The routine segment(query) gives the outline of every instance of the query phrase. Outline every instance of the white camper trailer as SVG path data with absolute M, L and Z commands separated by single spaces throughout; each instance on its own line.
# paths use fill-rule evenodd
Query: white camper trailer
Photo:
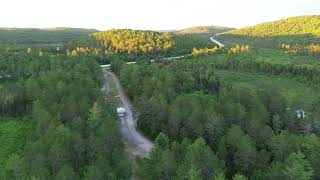
M 125 108 L 121 107 L 117 108 L 117 113 L 119 117 L 124 117 L 126 112 Z

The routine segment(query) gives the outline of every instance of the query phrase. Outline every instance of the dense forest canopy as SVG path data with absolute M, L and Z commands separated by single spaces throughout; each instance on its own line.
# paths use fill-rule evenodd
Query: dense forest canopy
M 125 29 L 102 31 L 58 28 L 50 29 L 4 29 L 0 30 L 0 62 L 0 154 L 0 179 L 32 179 L 109 180 L 139 178 L 149 180 L 161 179 L 222 180 L 228 179 L 237 180 L 267 180 L 271 179 L 300 180 L 320 180 L 320 108 L 319 16 L 303 16 L 273 22 L 215 35 L 226 47 L 219 47 L 209 39 L 211 35 L 231 29 L 216 27 L 197 27 L 176 32 L 165 33 Z M 111 93 L 105 97 L 103 82 L 111 81 L 103 75 L 108 71 L 113 71 L 120 80 L 126 94 L 132 102 L 134 114 L 138 119 L 137 124 L 138 131 L 155 143 L 148 157 L 128 157 L 130 149 L 121 137 L 120 122 L 115 109 L 122 105 L 115 82 L 109 84 Z M 110 68 L 101 69 L 100 64 L 111 64 Z M 138 62 L 127 65 L 128 60 Z M 63 43 L 62 47 L 56 43 Z
M 98 31 L 96 30 L 92 29 L 88 29 L 66 28 L 56 28 L 46 29 L 24 28 L 0 28 L 0 43 L 5 44 L 7 43 L 12 44 L 51 44 L 66 43 L 78 38 L 85 37 L 92 33 Z
M 138 109 L 139 115 L 138 125 L 143 132 L 155 141 L 155 147 L 148 158 L 143 159 L 140 163 L 139 174 L 146 179 L 169 179 L 173 177 L 177 179 L 188 179 L 195 176 L 201 179 L 215 179 L 219 177 L 223 179 L 241 176 L 245 176 L 251 179 L 276 179 L 280 178 L 289 179 L 317 179 L 320 172 L 317 165 L 319 157 L 320 140 L 314 133 L 319 135 L 320 129 L 315 129 L 316 125 L 312 123 L 311 119 L 299 119 L 293 110 L 288 109 L 287 99 L 281 95 L 276 88 L 271 86 L 260 89 L 234 87 L 221 81 L 216 72 L 215 65 L 204 62 L 189 61 L 183 62 L 175 62 L 156 65 L 138 65 L 122 66 L 118 74 L 126 90 Z M 319 122 L 318 116 L 313 116 L 315 122 Z M 313 157 L 317 156 L 317 160 Z
M 285 43 L 295 45 L 293 44 L 303 45 L 320 44 L 320 16 L 298 16 L 300 17 L 295 17 L 284 19 L 277 21 L 264 23 L 257 25 L 252 26 L 223 33 L 218 35 L 217 38 L 227 44 L 243 44 L 243 43 L 258 47 L 279 48 L 281 44 Z
M 199 48 L 213 48 L 217 45 L 210 41 L 207 34 L 184 34 L 164 33 L 149 31 L 145 31 L 125 29 L 119 29 L 117 30 L 111 30 L 93 33 L 91 37 L 75 41 L 68 46 L 67 53 L 69 55 L 75 56 L 82 55 L 89 55 L 98 57 L 106 63 L 110 63 L 114 59 L 122 59 L 126 61 L 135 61 L 148 60 L 152 58 L 161 58 L 165 57 L 187 55 L 191 54 L 194 47 Z
M 134 53 L 149 53 L 158 52 L 164 51 L 171 48 L 175 44 L 172 40 L 172 34 L 168 33 L 162 33 L 142 31 L 126 30 L 109 30 L 111 31 L 98 32 L 93 34 L 94 38 L 110 53 L 124 52 L 129 54 Z
M 294 17 L 272 22 L 264 23 L 257 25 L 240 29 L 239 29 L 224 33 L 225 34 L 243 35 L 252 36 L 262 37 L 279 36 L 300 35 L 309 34 L 320 37 L 320 16 L 300 16 L 298 17 Z
M 101 89 L 102 83 L 100 66 L 94 59 L 78 57 L 74 58 L 66 56 L 41 56 L 30 54 L 25 51 L 18 54 L 6 54 L 0 57 L 1 76 L 0 83 L 0 138 L 4 146 L 0 146 L 0 177 L 6 179 L 116 179 L 129 179 L 131 173 L 130 164 L 123 150 L 123 145 L 117 123 L 117 117 L 113 108 L 105 99 Z

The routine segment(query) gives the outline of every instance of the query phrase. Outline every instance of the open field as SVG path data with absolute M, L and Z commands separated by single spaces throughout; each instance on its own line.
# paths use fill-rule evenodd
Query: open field
M 320 87 L 312 87 L 307 84 L 291 79 L 270 75 L 255 73 L 246 72 L 233 70 L 216 70 L 216 72 L 219 76 L 225 83 L 229 83 L 235 87 L 246 87 L 251 88 L 262 89 L 267 87 L 272 86 L 279 90 L 282 95 L 286 97 L 290 106 L 293 107 L 301 107 L 307 111 L 309 111 L 312 109 L 312 105 L 318 96 L 320 91 Z

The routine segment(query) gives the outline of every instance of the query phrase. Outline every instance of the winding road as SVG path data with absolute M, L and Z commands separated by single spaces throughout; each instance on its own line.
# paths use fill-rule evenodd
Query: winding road
M 218 41 L 219 40 L 214 39 L 213 35 L 211 38 L 210 36 L 210 41 L 216 44 L 221 48 L 225 47 L 225 45 Z M 185 55 L 172 57 L 163 58 L 163 60 L 171 60 L 184 58 L 192 55 L 187 54 L 189 55 Z M 132 64 L 136 64 L 136 61 L 131 61 L 133 62 L 128 62 L 125 64 L 129 65 Z M 104 64 L 106 65 L 101 65 L 102 68 L 106 67 L 110 67 L 110 64 Z M 156 60 L 150 60 L 150 62 L 154 62 Z
M 106 72 L 104 75 L 104 79 L 105 93 L 108 94 L 110 90 L 109 91 L 109 86 L 107 77 L 110 76 L 113 81 L 114 82 L 119 93 L 119 97 L 122 103 L 122 106 L 125 108 L 126 112 L 125 116 L 120 118 L 121 120 L 121 132 L 123 139 L 124 139 L 130 153 L 135 156 L 148 156 L 149 153 L 153 146 L 153 144 L 140 133 L 137 131 L 136 126 L 137 119 L 135 119 L 133 114 L 132 107 L 132 106 L 125 93 L 118 79 L 114 73 L 110 72 Z
M 222 48 L 226 46 L 217 40 L 213 38 L 215 37 L 210 37 L 210 40 L 214 43 L 218 45 L 218 46 Z
M 132 111 L 132 106 L 125 93 L 118 79 L 114 73 L 110 72 L 106 72 L 103 77 L 104 77 L 104 88 L 103 88 L 107 97 L 110 95 L 110 91 L 108 79 L 108 76 L 110 76 L 113 82 L 114 82 L 119 93 L 119 97 L 122 103 L 123 108 L 125 108 L 126 112 L 125 116 L 120 118 L 121 120 L 121 132 L 123 139 L 124 139 L 130 153 L 135 156 L 148 156 L 153 146 L 153 144 L 139 132 L 137 130 L 136 125 L 137 119 L 134 118 L 133 109 Z M 169 60 L 180 59 L 190 55 L 183 55 L 185 56 L 181 56 L 164 58 L 164 60 Z M 224 47 L 224 45 L 210 36 L 210 40 L 215 43 L 220 47 Z M 110 67 L 110 63 L 105 65 L 101 65 L 102 68 L 106 67 Z M 125 64 L 134 64 L 137 62 L 129 62 Z M 150 62 L 154 62 L 156 60 L 150 60 Z

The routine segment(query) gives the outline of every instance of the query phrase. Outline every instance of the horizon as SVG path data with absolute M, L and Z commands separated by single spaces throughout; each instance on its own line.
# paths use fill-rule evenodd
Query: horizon
M 60 29 L 58 28 L 64 29 L 62 28 L 71 29 L 84 29 L 91 30 L 104 31 L 114 29 L 123 29 L 140 30 L 144 30 L 149 31 L 147 30 L 154 31 L 177 31 L 190 28 L 199 27 L 214 27 L 230 28 L 239 29 L 248 27 L 261 24 L 264 23 L 272 22 L 280 20 L 285 19 L 296 17 L 307 16 L 320 16 L 320 15 L 316 14 L 310 14 L 306 15 L 301 15 L 295 16 L 285 17 L 278 19 L 260 22 L 256 23 L 257 24 L 252 24 L 241 27 L 230 27 L 215 25 L 197 25 L 184 27 L 177 29 L 145 29 L 127 28 L 113 28 L 113 27 L 106 29 L 99 29 L 91 27 L 77 27 L 65 26 L 67 27 L 62 26 L 44 27 L 4 27 L 0 26 L 0 29 L 39 29 L 43 30 Z
M 166 0 L 155 0 L 151 3 L 146 0 L 138 0 L 134 1 L 122 0 L 106 2 L 101 0 L 81 1 L 72 0 L 65 2 L 62 0 L 57 0 L 53 2 L 48 0 L 31 0 L 27 2 L 20 2 L 17 0 L 5 0 L 2 5 L 2 9 L 0 12 L 0 17 L 8 17 L 10 14 L 10 18 L 3 18 L 0 22 L 0 27 L 9 28 L 37 28 L 44 29 L 49 28 L 64 27 L 103 30 L 114 29 L 133 29 L 158 31 L 165 30 L 178 30 L 198 26 L 217 26 L 235 28 L 241 28 L 267 22 L 291 17 L 309 15 L 320 15 L 320 1 L 312 0 L 287 0 L 283 1 L 271 0 L 266 2 L 251 0 L 236 1 L 232 0 L 221 1 L 207 0 L 199 0 L 197 1 L 189 0 L 181 2 Z

